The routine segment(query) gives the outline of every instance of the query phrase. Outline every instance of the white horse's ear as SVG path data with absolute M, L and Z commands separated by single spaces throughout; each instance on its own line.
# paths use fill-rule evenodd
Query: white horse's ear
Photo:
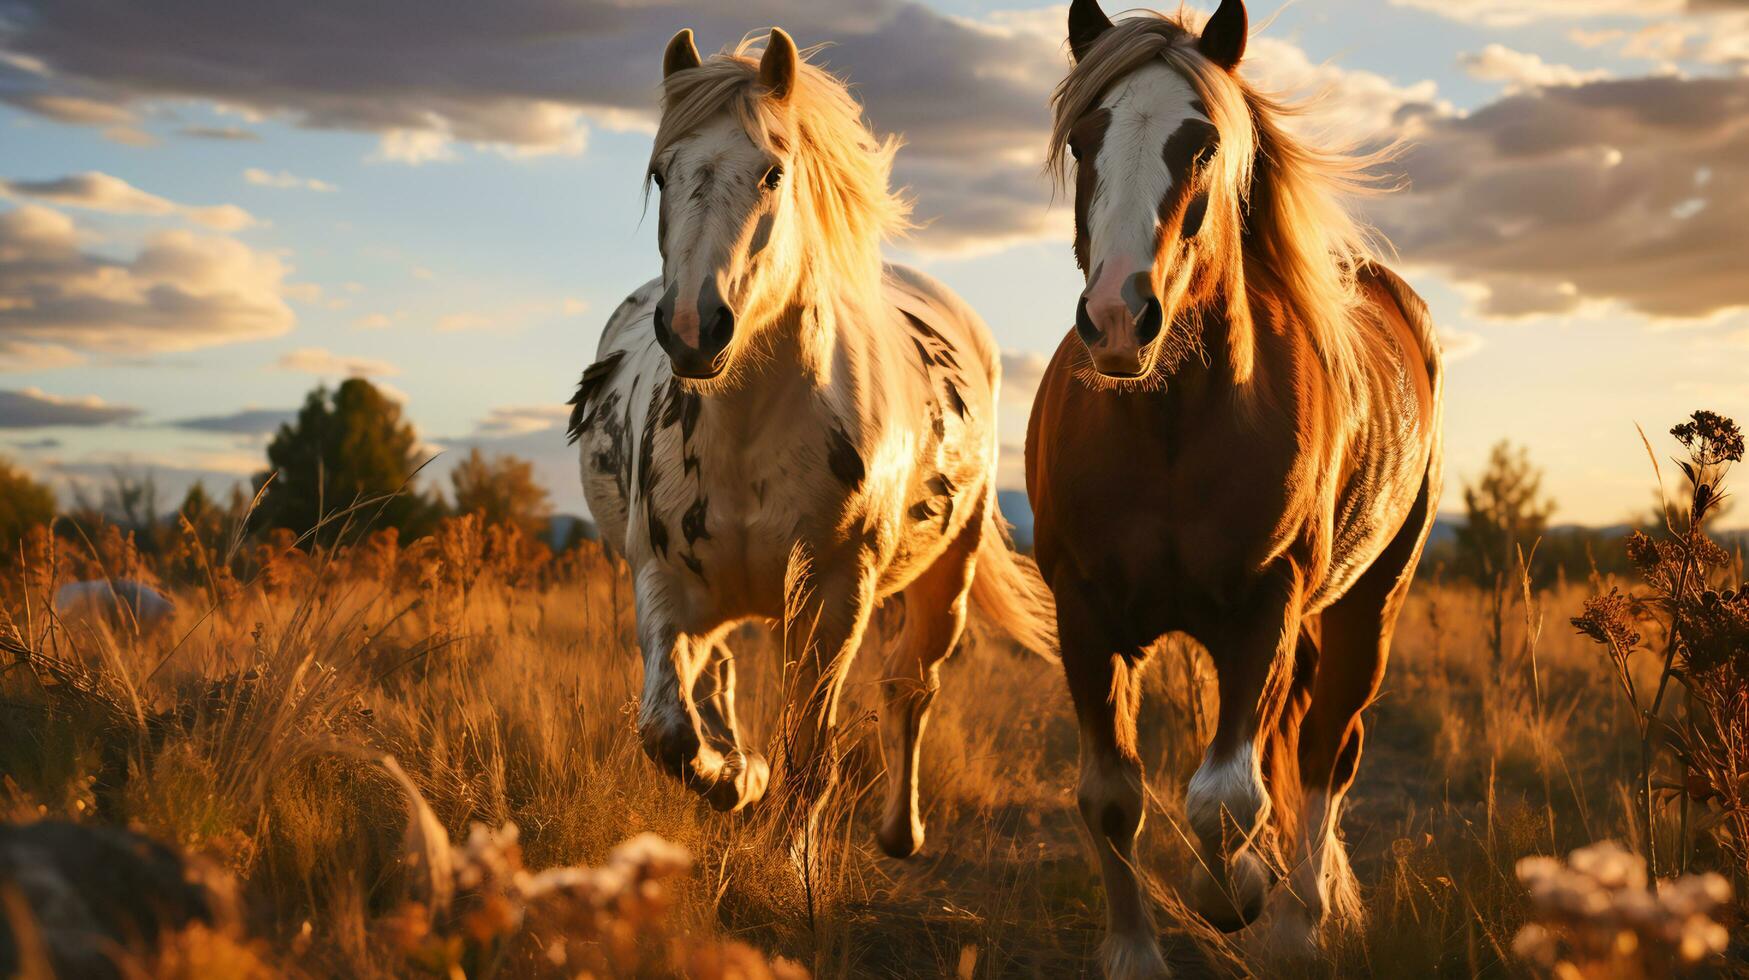
M 767 91 L 770 98 L 780 102 L 787 100 L 793 89 L 799 65 L 799 56 L 793 39 L 781 28 L 773 27 L 759 69 L 759 82 Z
M 682 29 L 671 38 L 664 53 L 663 64 L 664 79 L 678 71 L 698 67 L 703 62 L 693 39 L 692 29 Z
M 1112 23 L 1100 7 L 1097 0 L 1072 0 L 1068 15 L 1068 29 L 1071 51 L 1077 63 L 1083 59 L 1103 33 L 1112 27 Z
M 1220 5 L 1206 24 L 1198 41 L 1198 50 L 1217 65 L 1230 72 L 1237 68 L 1246 48 L 1248 25 L 1247 14 L 1242 0 L 1221 0 Z

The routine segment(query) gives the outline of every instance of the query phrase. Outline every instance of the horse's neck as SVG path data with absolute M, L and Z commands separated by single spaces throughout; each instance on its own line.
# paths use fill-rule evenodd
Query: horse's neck
M 703 399 L 703 419 L 710 427 L 748 434 L 771 426 L 800 421 L 792 416 L 815 400 L 813 396 L 827 387 L 840 336 L 834 328 L 827 337 L 821 337 L 817 310 L 792 305 L 775 321 L 762 328 L 754 349 L 744 352 L 733 384 Z

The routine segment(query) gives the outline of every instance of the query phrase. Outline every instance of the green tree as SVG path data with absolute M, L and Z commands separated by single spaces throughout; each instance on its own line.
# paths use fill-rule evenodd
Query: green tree
M 56 501 L 53 491 L 7 460 L 0 458 L 0 546 L 4 547 L 6 556 L 15 557 L 20 540 L 32 527 L 52 523 L 56 513 Z
M 1523 555 L 1526 561 L 1537 543 L 1545 534 L 1556 505 L 1542 496 L 1542 472 L 1530 462 L 1527 450 L 1503 440 L 1492 448 L 1487 467 L 1479 480 L 1464 487 L 1466 520 L 1456 533 L 1458 569 L 1492 596 L 1489 642 L 1497 661 L 1503 657 L 1505 607 Z
M 532 462 L 507 453 L 488 459 L 477 447 L 450 473 L 455 511 L 459 514 L 480 514 L 487 523 L 513 523 L 532 536 L 543 537 L 553 509 L 548 492 L 534 477 Z
M 295 419 L 283 425 L 268 446 L 269 471 L 256 475 L 256 487 L 268 483 L 256 514 L 261 526 L 288 528 L 302 535 L 318 527 L 325 516 L 330 517 L 318 538 L 331 543 L 345 527 L 397 528 L 406 539 L 426 532 L 441 512 L 440 504 L 417 492 L 411 482 L 421 461 L 417 435 L 412 425 L 403 419 L 401 407 L 364 379 L 347 379 L 334 391 L 321 386 L 310 393 Z M 363 505 L 345 519 L 334 516 L 356 505 Z

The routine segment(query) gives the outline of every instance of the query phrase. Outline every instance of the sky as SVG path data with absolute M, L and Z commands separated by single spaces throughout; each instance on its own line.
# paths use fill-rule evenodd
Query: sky
M 170 501 L 195 479 L 219 490 L 263 467 L 265 441 L 315 385 L 366 376 L 399 399 L 444 468 L 471 446 L 533 458 L 560 511 L 585 513 L 562 408 L 617 302 L 661 269 L 642 189 L 666 38 L 690 26 L 707 53 L 777 23 L 853 84 L 875 130 L 904 137 L 895 172 L 922 227 L 888 253 L 943 280 L 982 313 L 1005 352 L 1003 485 L 1019 487 L 1025 412 L 1045 359 L 1069 327 L 1081 281 L 1070 254 L 1072 208 L 1044 177 L 1049 92 L 1066 71 L 1065 7 L 1014 0 L 763 0 L 682 4 L 572 0 L 264 2 L 260 0 L 0 0 L 0 452 L 68 494 L 116 469 L 152 473 Z M 1241 72 L 1270 90 L 1317 99 L 1296 127 L 1310 138 L 1364 144 L 1404 139 L 1395 192 L 1359 204 L 1394 248 L 1393 264 L 1430 303 L 1446 346 L 1447 510 L 1502 437 L 1528 447 L 1563 522 L 1610 524 L 1649 512 L 1654 478 L 1635 424 L 1672 452 L 1665 430 L 1697 407 L 1749 418 L 1749 5 L 1740 0 L 1302 0 L 1250 8 L 1253 37 Z

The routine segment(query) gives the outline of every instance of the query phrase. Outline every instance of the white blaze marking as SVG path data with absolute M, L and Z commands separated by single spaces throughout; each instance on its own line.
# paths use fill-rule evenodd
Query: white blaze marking
M 1090 304 L 1122 303 L 1121 287 L 1138 272 L 1153 273 L 1157 235 L 1158 207 L 1172 189 L 1172 175 L 1163 156 L 1164 145 L 1186 120 L 1206 118 L 1190 104 L 1198 99 L 1197 91 L 1174 69 L 1162 62 L 1142 66 L 1115 85 L 1099 104 L 1110 116 L 1095 162 L 1098 180 L 1088 214 L 1089 270 L 1098 275 L 1086 292 Z

